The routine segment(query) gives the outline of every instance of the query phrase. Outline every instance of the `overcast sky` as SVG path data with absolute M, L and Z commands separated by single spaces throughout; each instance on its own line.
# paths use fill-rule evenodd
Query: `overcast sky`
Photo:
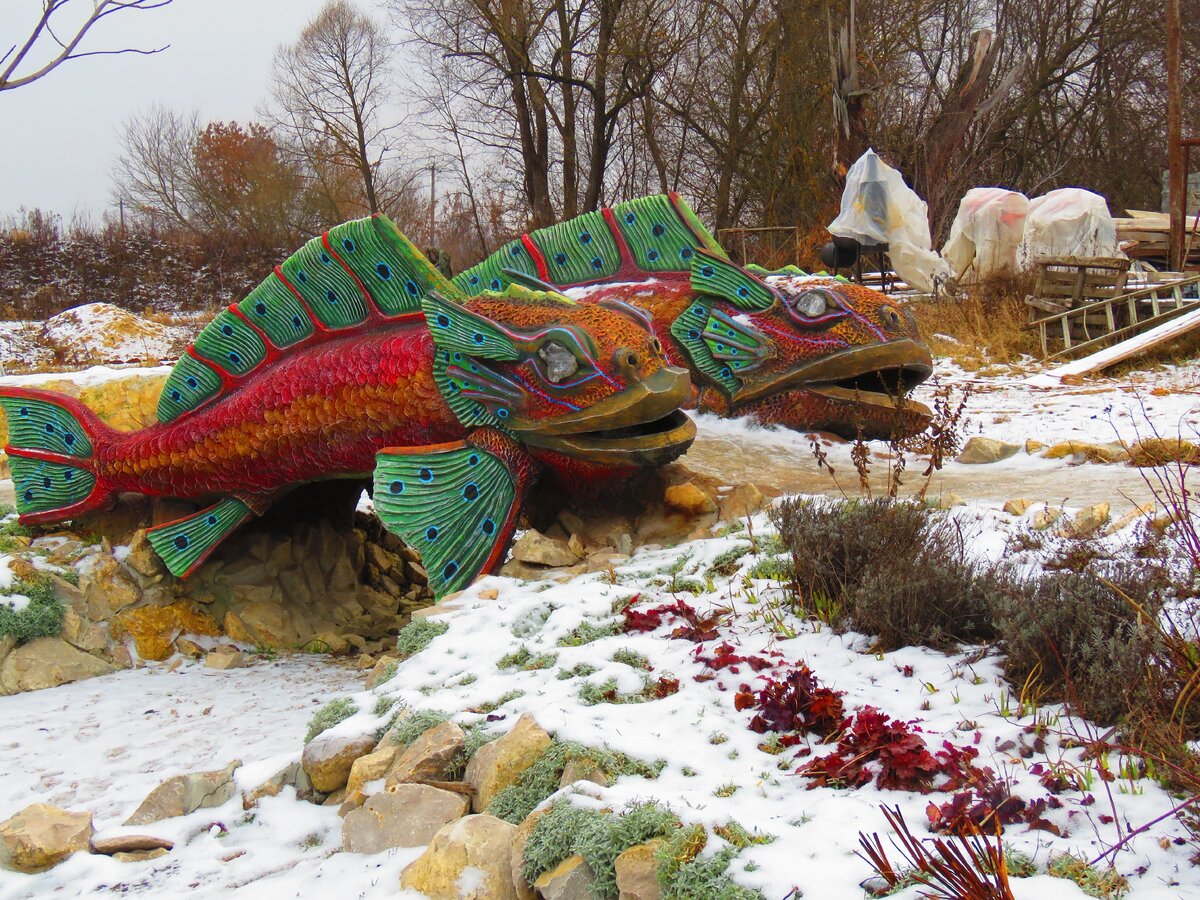
M 66 63 L 38 82 L 0 94 L 0 220 L 24 206 L 58 212 L 68 219 L 77 212 L 90 213 L 96 220 L 110 204 L 112 166 L 118 154 L 117 132 L 125 119 L 157 102 L 181 111 L 197 108 L 204 120 L 249 120 L 267 93 L 269 65 L 277 45 L 292 41 L 325 0 L 176 0 L 171 6 L 148 12 L 117 13 L 97 26 L 86 39 L 92 49 L 171 45 L 168 50 L 153 56 L 126 55 L 92 57 Z M 26 37 L 18 31 L 40 12 L 41 0 L 0 0 L 0 54 Z

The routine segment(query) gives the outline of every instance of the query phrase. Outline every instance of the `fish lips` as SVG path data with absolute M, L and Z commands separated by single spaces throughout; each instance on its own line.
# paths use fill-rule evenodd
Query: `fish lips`
M 606 466 L 657 466 L 673 460 L 685 452 L 696 436 L 695 424 L 679 409 L 691 398 L 691 385 L 688 370 L 665 365 L 645 379 L 629 386 L 617 394 L 577 412 L 530 424 L 530 428 L 517 430 L 518 438 L 528 446 L 553 451 Z
M 732 397 L 734 410 L 790 389 L 802 389 L 839 399 L 877 406 L 896 407 L 896 390 L 879 390 L 884 386 L 882 377 L 872 380 L 874 376 L 888 374 L 895 376 L 905 392 L 929 378 L 933 370 L 930 348 L 920 341 L 904 338 L 885 343 L 853 348 L 829 355 L 800 366 L 779 378 L 746 385 Z M 905 401 L 908 406 L 921 409 L 928 415 L 928 409 L 915 401 Z

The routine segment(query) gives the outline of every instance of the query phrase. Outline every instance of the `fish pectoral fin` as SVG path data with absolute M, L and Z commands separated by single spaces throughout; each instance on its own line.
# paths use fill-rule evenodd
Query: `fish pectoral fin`
M 147 532 L 148 540 L 171 572 L 178 577 L 186 577 L 202 563 L 218 544 L 254 513 L 246 503 L 234 498 L 225 498 L 207 508 L 186 517 L 157 526 Z
M 385 449 L 377 454 L 374 478 L 374 505 L 383 524 L 421 554 L 434 595 L 439 598 L 469 585 L 477 576 L 493 571 L 502 561 L 516 526 L 520 505 L 537 474 L 536 462 L 513 439 L 493 429 L 479 429 L 466 440 L 433 446 Z

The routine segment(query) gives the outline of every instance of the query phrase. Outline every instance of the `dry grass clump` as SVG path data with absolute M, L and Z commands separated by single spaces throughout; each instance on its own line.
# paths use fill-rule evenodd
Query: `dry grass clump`
M 988 599 L 995 591 L 995 572 L 967 557 L 965 537 L 954 517 L 910 503 L 879 499 L 834 504 L 787 500 L 774 509 L 771 516 L 791 557 L 791 574 L 798 604 L 809 613 L 819 610 L 837 628 L 877 635 L 878 646 L 889 650 L 918 643 L 946 650 L 960 643 L 984 641 L 992 638 Z
M 970 372 L 994 364 L 1011 364 L 1019 362 L 1023 356 L 1039 356 L 1040 348 L 1036 331 L 1027 328 L 1028 309 L 1023 300 L 1034 288 L 1033 273 L 1000 273 L 968 287 L 964 296 L 947 295 L 934 299 L 912 302 L 908 307 L 916 318 L 921 334 L 930 345 L 935 355 L 949 357 Z M 947 340 L 936 335 L 946 335 L 954 340 Z

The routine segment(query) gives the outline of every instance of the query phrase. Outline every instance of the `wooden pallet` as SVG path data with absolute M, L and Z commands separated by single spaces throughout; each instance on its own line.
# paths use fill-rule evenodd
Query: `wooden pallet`
M 1031 322 L 1030 327 L 1038 327 L 1043 359 L 1053 359 L 1093 352 L 1144 333 L 1186 312 L 1200 309 L 1200 274 L 1184 277 L 1176 277 L 1115 296 L 1083 303 Z M 1052 343 L 1062 345 L 1052 349 Z

